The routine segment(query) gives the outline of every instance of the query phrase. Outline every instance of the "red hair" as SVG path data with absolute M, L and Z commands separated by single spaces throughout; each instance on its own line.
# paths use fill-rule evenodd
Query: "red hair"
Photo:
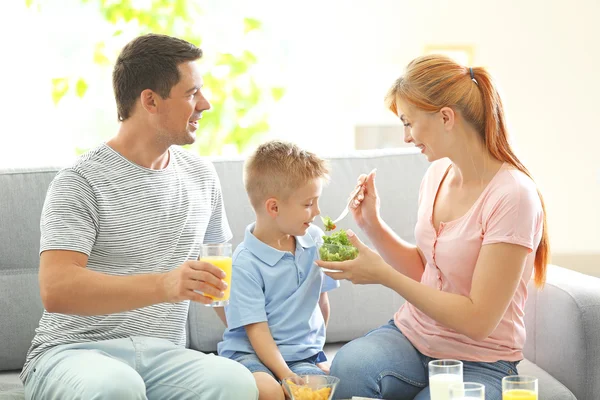
M 435 112 L 445 107 L 450 107 L 458 110 L 466 121 L 474 127 L 481 137 L 491 155 L 500 161 L 508 163 L 531 178 L 531 174 L 514 153 L 508 141 L 503 105 L 491 76 L 483 67 L 468 68 L 460 65 L 447 57 L 438 55 L 429 55 L 417 58 L 408 64 L 405 74 L 397 80 L 387 93 L 385 101 L 391 111 L 398 115 L 397 98 L 403 99 L 417 108 L 429 112 Z M 535 282 L 537 287 L 542 287 L 545 281 L 549 252 L 549 243 L 545 204 L 541 194 L 538 190 L 543 211 L 543 228 L 542 237 L 535 256 Z

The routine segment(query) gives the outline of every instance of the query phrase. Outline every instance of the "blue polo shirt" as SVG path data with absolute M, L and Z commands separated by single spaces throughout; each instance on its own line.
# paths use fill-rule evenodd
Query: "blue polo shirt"
M 268 322 L 271 333 L 285 361 L 289 362 L 306 359 L 322 351 L 325 341 L 325 323 L 318 303 L 321 293 L 339 287 L 339 282 L 328 277 L 314 262 L 318 257 L 317 243 L 321 243 L 323 231 L 315 226 L 310 226 L 306 234 L 296 238 L 295 254 L 278 250 L 260 241 L 253 235 L 254 223 L 246 228 L 244 241 L 237 247 L 233 255 L 232 287 L 229 305 L 225 309 L 228 325 L 222 341 L 218 345 L 218 354 L 229 358 L 236 352 L 255 353 L 243 326 L 260 322 Z

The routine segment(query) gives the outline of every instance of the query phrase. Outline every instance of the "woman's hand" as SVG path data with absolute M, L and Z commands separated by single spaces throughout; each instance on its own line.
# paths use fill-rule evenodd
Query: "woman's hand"
M 376 168 L 367 175 L 363 174 L 359 176 L 357 185 L 355 189 L 360 187 L 360 189 L 354 200 L 350 205 L 350 211 L 352 214 L 354 219 L 361 230 L 368 232 L 369 228 L 378 222 L 380 217 L 379 216 L 380 202 L 375 185 Z
M 327 262 L 317 259 L 316 264 L 321 267 L 331 270 L 336 270 L 340 272 L 332 272 L 324 271 L 325 274 L 336 280 L 346 279 L 355 284 L 381 284 L 385 285 L 389 280 L 389 276 L 394 272 L 393 268 L 384 261 L 381 256 L 362 243 L 351 230 L 347 230 L 347 234 L 350 241 L 359 250 L 359 254 L 357 258 L 353 260 L 340 262 Z

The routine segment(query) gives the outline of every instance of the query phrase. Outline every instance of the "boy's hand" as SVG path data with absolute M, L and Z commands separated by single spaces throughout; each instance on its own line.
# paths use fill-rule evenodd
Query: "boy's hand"
M 290 381 L 295 384 L 300 385 L 304 385 L 305 383 L 303 379 L 299 376 L 296 374 L 292 372 L 291 374 L 285 377 L 281 380 L 282 382 L 286 380 Z
M 326 374 L 329 375 L 330 373 L 330 366 L 331 368 L 330 362 L 326 361 L 322 362 L 315 365 L 319 368 Z
M 282 387 L 284 393 L 286 397 L 286 399 L 290 399 L 291 395 L 286 388 L 284 384 L 284 381 L 291 381 L 292 384 L 300 385 L 304 385 L 305 384 L 304 380 L 294 373 L 290 375 L 285 377 L 286 378 L 281 379 Z
M 176 303 L 185 300 L 190 300 L 205 304 L 213 303 L 213 299 L 196 292 L 197 291 L 216 297 L 221 297 L 224 295 L 222 291 L 226 289 L 227 285 L 222 279 L 226 276 L 224 272 L 210 263 L 199 261 L 187 261 L 175 269 L 160 275 L 158 288 L 161 292 L 162 296 L 164 302 Z

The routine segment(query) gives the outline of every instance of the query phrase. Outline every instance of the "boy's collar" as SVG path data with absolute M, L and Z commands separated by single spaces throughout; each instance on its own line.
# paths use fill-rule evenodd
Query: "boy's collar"
M 271 266 L 275 266 L 287 252 L 276 249 L 257 239 L 253 234 L 255 223 L 252 223 L 246 228 L 244 240 L 244 244 L 246 248 L 262 261 Z M 316 246 L 315 241 L 308 232 L 303 236 L 296 236 L 296 249 L 300 246 L 305 249 Z
M 306 234 L 302 236 L 297 236 L 295 237 L 298 244 L 304 248 L 308 248 L 316 246 L 316 244 L 314 240 L 307 230 Z

